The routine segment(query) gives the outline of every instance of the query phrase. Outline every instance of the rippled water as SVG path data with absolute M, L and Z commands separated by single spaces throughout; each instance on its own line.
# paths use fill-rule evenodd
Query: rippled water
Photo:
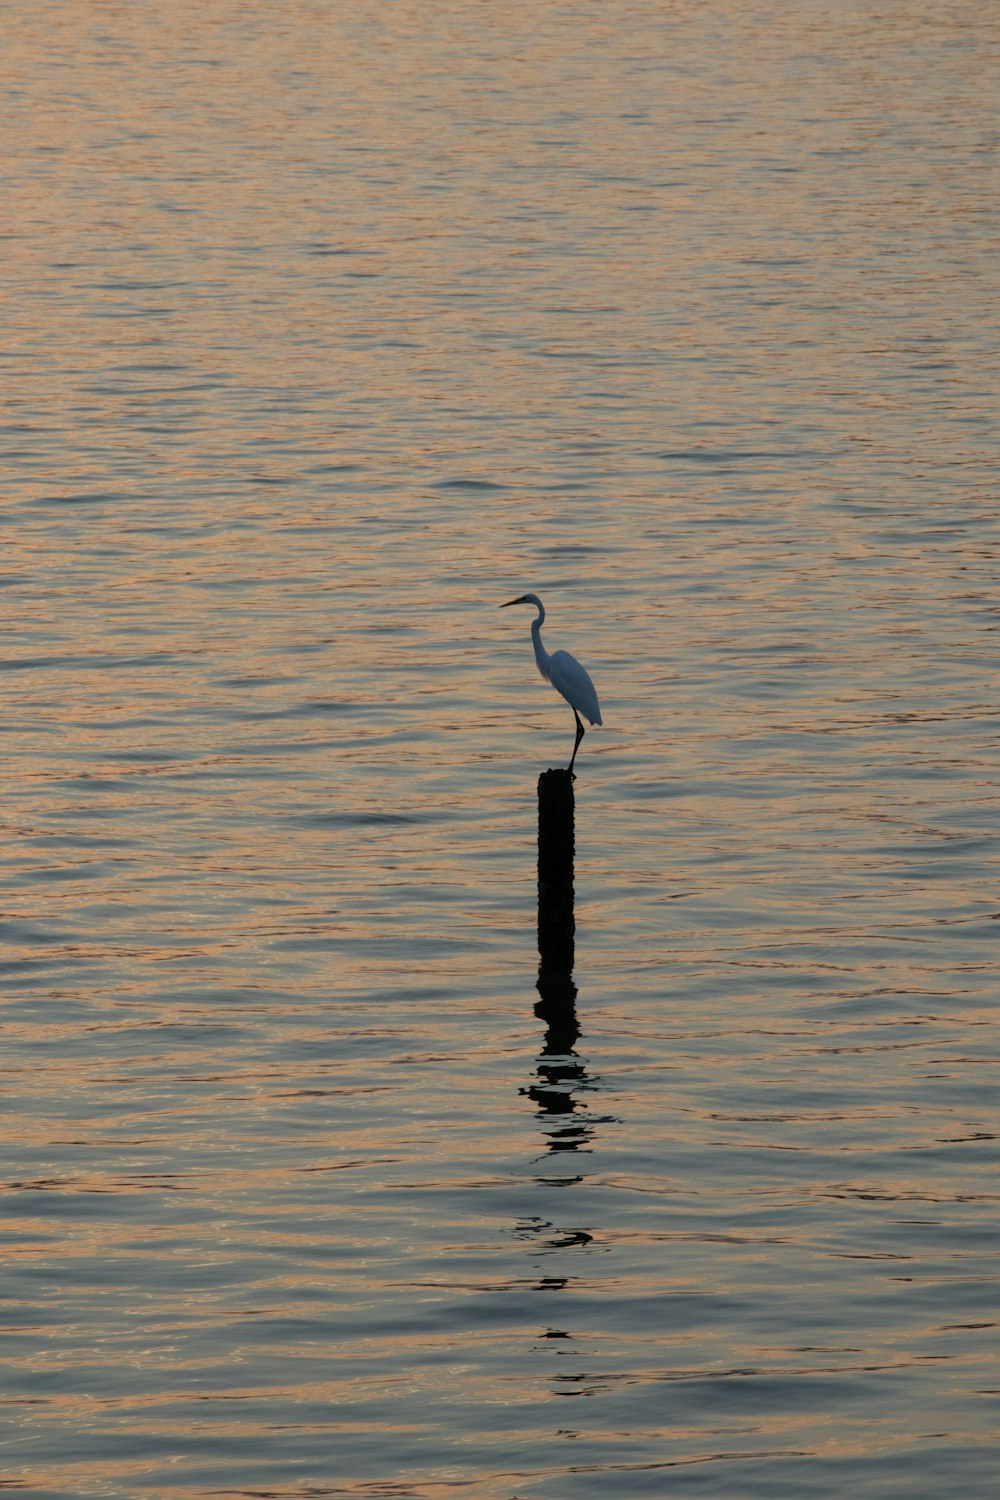
M 4 856 L 4 1488 L 54 1496 L 325 1496 L 436 1500 L 992 1496 L 997 1490 L 995 960 L 998 933 L 995 117 L 996 10 L 971 3 L 479 4 L 91 5 L 46 0 L 5 19 L 4 454 Z M 576 650 L 598 683 L 606 728 L 587 733 L 577 765 L 576 1025 L 535 1014 L 535 777 L 571 752 L 571 713 L 534 673 L 526 611 L 495 606 L 529 588 L 547 600 L 546 644 Z

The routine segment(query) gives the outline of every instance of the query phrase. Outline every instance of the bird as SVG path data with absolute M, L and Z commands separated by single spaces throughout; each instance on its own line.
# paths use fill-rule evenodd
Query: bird
M 557 690 L 573 709 L 576 725 L 576 736 L 573 753 L 568 769 L 572 777 L 577 752 L 585 731 L 580 716 L 581 712 L 592 725 L 600 726 L 603 722 L 595 688 L 587 671 L 570 653 L 560 650 L 549 655 L 542 644 L 540 630 L 545 618 L 545 609 L 538 595 L 528 593 L 499 606 L 504 608 L 519 604 L 529 604 L 536 607 L 539 613 L 530 626 L 537 666 L 541 676 Z

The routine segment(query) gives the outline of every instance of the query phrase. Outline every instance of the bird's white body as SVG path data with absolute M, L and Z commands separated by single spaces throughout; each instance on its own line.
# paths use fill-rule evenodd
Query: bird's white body
M 593 725 L 601 725 L 603 721 L 594 685 L 587 671 L 570 653 L 560 650 L 550 654 L 545 649 L 541 640 L 540 630 L 545 618 L 545 610 L 540 599 L 533 593 L 511 600 L 510 604 L 531 603 L 537 608 L 538 614 L 530 627 L 536 662 L 541 676 L 559 692 L 573 709 L 578 728 L 577 738 L 570 766 L 571 771 L 584 730 L 579 718 L 580 713 Z
M 595 688 L 587 671 L 570 653 L 560 650 L 549 655 L 544 652 L 536 638 L 536 659 L 540 672 L 575 710 L 581 713 L 592 725 L 602 725 L 602 718 Z

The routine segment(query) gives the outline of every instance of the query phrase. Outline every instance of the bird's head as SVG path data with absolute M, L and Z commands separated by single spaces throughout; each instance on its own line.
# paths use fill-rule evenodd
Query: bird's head
M 498 607 L 505 608 L 520 604 L 530 604 L 540 609 L 542 608 L 540 599 L 535 594 L 525 594 L 507 602 Z

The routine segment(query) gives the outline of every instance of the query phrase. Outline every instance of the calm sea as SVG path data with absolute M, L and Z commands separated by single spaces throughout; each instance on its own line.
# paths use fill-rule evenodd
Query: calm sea
M 986 1500 L 1000 1490 L 997 1405 L 998 510 L 997 8 L 974 0 L 608 0 L 598 3 L 39 0 L 2 8 L 2 640 L 3 1389 L 0 1488 L 34 1496 L 379 1500 Z M 576 998 L 555 1026 L 536 1010 L 536 778 L 572 751 L 572 713 L 535 673 L 526 610 L 496 606 L 529 590 L 546 600 L 545 645 L 575 651 L 595 678 L 606 726 L 587 733 L 576 765 Z

